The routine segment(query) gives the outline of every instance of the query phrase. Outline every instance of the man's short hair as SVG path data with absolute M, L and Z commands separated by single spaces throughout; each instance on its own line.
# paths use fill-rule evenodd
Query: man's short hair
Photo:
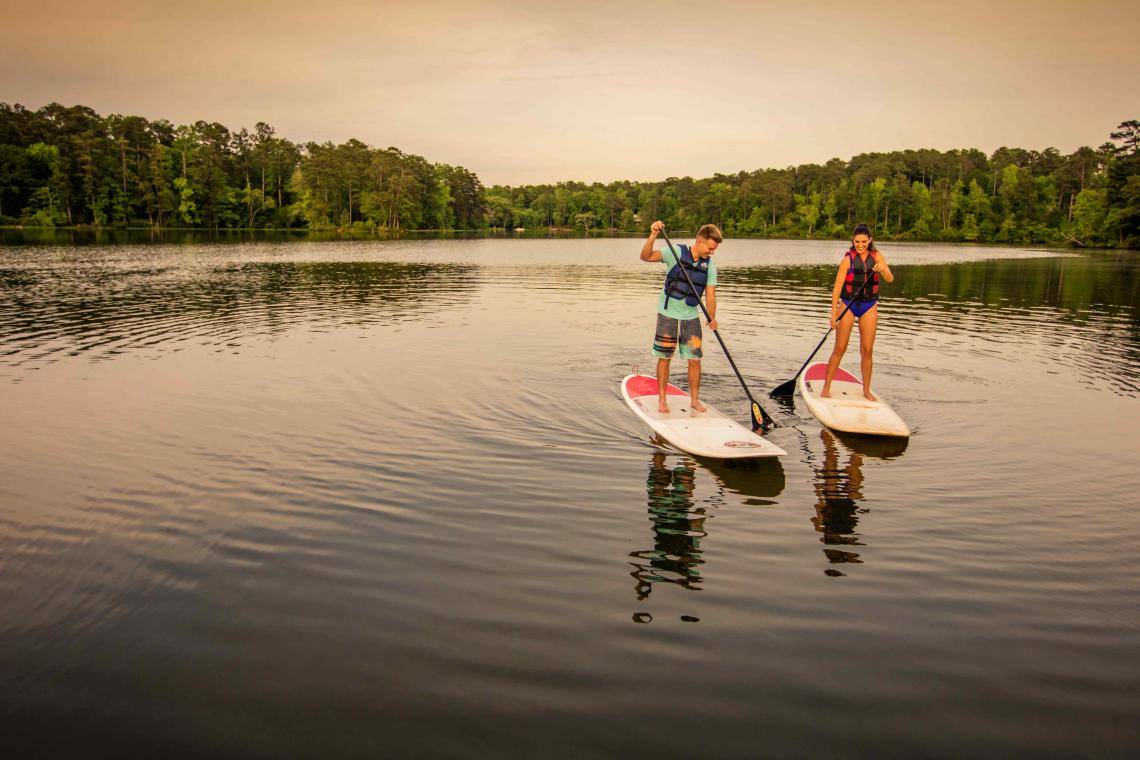
M 723 242 L 723 236 L 721 230 L 713 223 L 702 225 L 697 232 L 696 237 L 707 240 L 712 240 L 718 243 Z

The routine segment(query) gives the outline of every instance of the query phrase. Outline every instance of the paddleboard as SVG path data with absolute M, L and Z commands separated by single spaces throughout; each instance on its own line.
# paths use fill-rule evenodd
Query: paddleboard
M 877 401 L 870 401 L 864 398 L 862 382 L 841 367 L 837 369 L 831 385 L 831 394 L 829 398 L 819 397 L 826 377 L 827 363 L 820 362 L 810 365 L 800 376 L 797 382 L 800 392 L 812 414 L 824 425 L 834 430 L 869 435 L 909 437 L 910 431 L 907 425 L 882 398 L 876 391 Z
M 677 449 L 698 456 L 722 459 L 731 459 L 782 456 L 787 452 L 741 425 L 703 401 L 708 411 L 696 412 L 691 409 L 689 394 L 670 383 L 666 390 L 670 411 L 667 415 L 658 411 L 658 388 L 656 378 L 632 373 L 621 381 L 621 391 L 624 400 L 637 416 L 666 441 Z

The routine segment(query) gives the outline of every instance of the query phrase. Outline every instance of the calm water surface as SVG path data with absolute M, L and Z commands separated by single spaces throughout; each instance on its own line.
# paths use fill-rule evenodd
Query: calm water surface
M 897 277 L 881 304 L 875 383 L 915 431 L 904 445 L 829 434 L 802 407 L 765 403 L 782 425 L 770 437 L 790 453 L 780 461 L 741 467 L 696 460 L 657 445 L 620 400 L 617 382 L 636 364 L 647 368 L 661 267 L 638 262 L 639 240 L 491 240 L 0 246 L 0 747 L 24 755 L 374 756 L 747 757 L 779 755 L 1124 755 L 1136 752 L 1140 678 L 1140 533 L 1136 431 L 1140 425 L 1140 268 L 1136 254 L 908 245 L 884 245 Z M 718 253 L 721 332 L 757 395 L 790 378 L 823 332 L 837 243 L 728 240 Z M 709 350 L 703 397 L 745 422 L 749 408 L 722 354 Z

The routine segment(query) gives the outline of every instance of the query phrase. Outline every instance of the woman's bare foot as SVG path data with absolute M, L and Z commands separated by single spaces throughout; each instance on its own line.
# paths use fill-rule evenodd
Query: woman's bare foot
M 665 414 L 670 414 L 670 409 L 664 396 L 660 396 L 659 399 L 658 409 L 660 413 Z
M 863 396 L 864 394 L 865 399 L 870 401 L 877 402 L 877 398 L 874 395 L 869 389 L 865 388 Z
M 691 406 L 694 411 L 699 412 L 704 412 L 708 409 L 696 399 L 691 397 Z
M 829 398 L 831 397 L 829 385 L 825 385 L 819 394 L 821 398 Z

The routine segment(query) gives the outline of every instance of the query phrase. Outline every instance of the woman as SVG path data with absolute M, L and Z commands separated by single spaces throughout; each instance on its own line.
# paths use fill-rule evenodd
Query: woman
M 852 244 L 840 264 L 831 297 L 830 327 L 836 331 L 835 347 L 829 360 L 825 383 L 820 395 L 825 398 L 830 397 L 830 386 L 847 346 L 855 321 L 860 323 L 860 347 L 862 379 L 865 399 L 877 401 L 871 391 L 872 355 L 877 326 L 877 307 L 880 277 L 890 284 L 894 277 L 884 257 L 875 247 L 868 226 L 860 223 L 853 231 Z M 837 321 L 841 311 L 848 306 L 847 312 Z

